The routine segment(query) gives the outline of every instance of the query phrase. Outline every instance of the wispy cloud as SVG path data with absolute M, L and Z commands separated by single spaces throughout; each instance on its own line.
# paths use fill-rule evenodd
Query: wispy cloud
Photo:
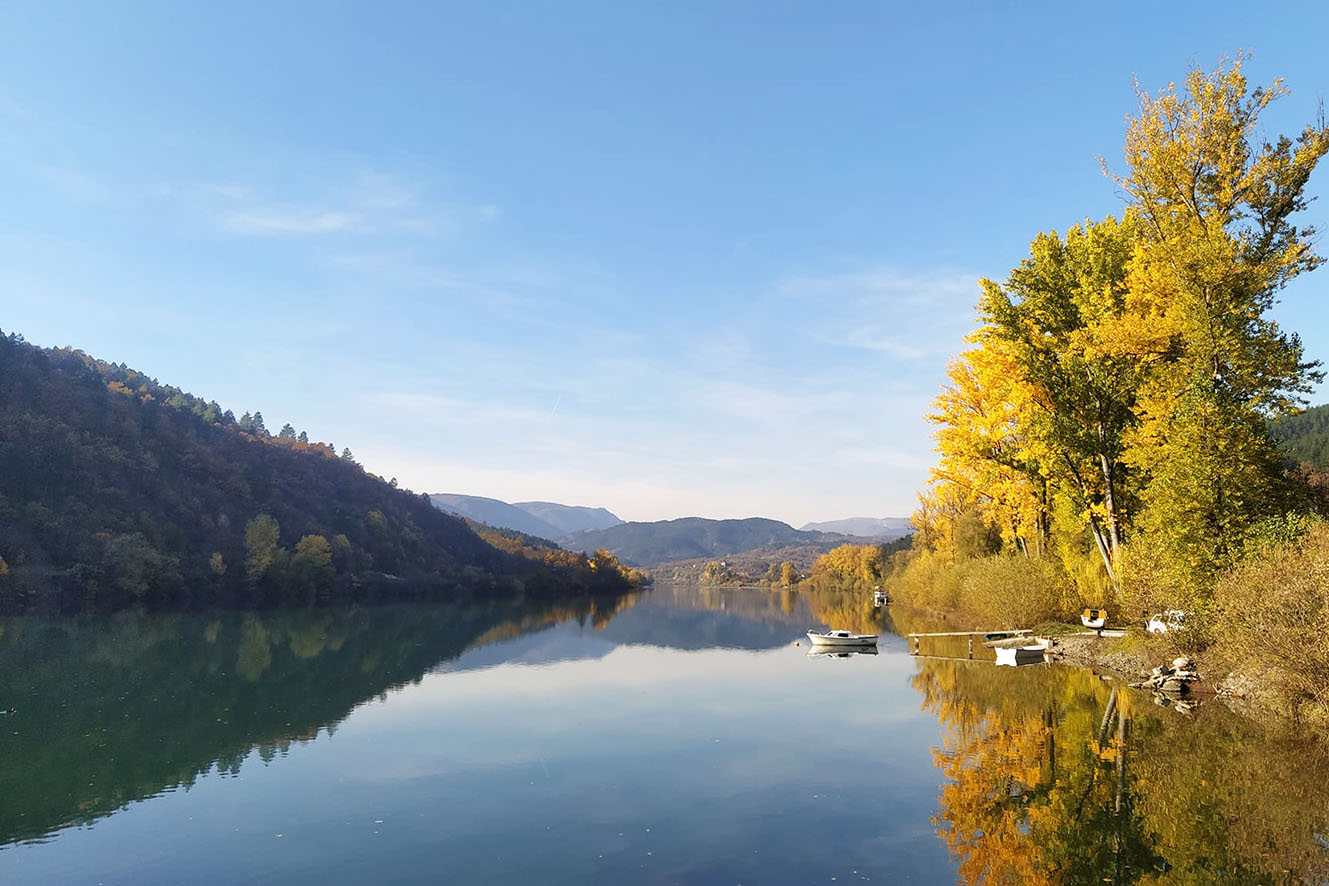
M 972 307 L 977 297 L 977 274 L 951 270 L 908 272 L 890 268 L 877 268 L 857 272 L 788 278 L 777 285 L 777 293 L 811 315 L 805 331 L 817 342 L 835 347 L 880 352 L 901 360 L 914 361 L 952 352 L 963 332 L 973 325 Z
M 372 409 L 394 413 L 398 419 L 417 426 L 444 428 L 468 426 L 488 427 L 496 432 L 504 430 L 528 430 L 534 427 L 550 424 L 555 415 L 553 409 L 532 408 L 497 402 L 487 402 L 479 397 L 469 398 L 409 392 L 383 392 L 366 395 L 365 400 Z
M 37 170 L 37 175 L 64 197 L 72 202 L 93 204 L 105 202 L 113 196 L 113 190 L 106 180 L 88 170 L 69 166 L 47 166 Z
M 332 170 L 316 179 L 275 184 L 225 181 L 202 184 L 187 190 L 196 209 L 224 232 L 252 236 L 386 235 L 401 238 L 436 238 L 450 235 L 465 226 L 487 224 L 500 216 L 498 208 L 488 204 L 472 205 L 463 201 L 446 201 L 437 196 L 428 182 L 403 179 L 377 169 Z
M 324 209 L 283 206 L 267 206 L 246 210 L 222 212 L 217 215 L 217 223 L 228 232 L 261 236 L 315 234 L 338 232 L 353 232 L 362 226 L 362 219 L 353 213 Z
M 890 268 L 878 268 L 862 271 L 820 276 L 803 276 L 789 278 L 780 284 L 780 292 L 797 297 L 846 300 L 865 305 L 905 307 L 922 307 L 939 302 L 951 302 L 958 297 L 969 297 L 976 293 L 976 275 L 966 272 L 944 270 L 923 272 L 908 272 Z

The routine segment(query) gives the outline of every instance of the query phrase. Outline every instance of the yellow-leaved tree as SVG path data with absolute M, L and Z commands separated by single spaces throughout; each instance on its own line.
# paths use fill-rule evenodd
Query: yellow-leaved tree
M 1321 263 L 1311 248 L 1312 230 L 1294 225 L 1293 217 L 1306 206 L 1305 186 L 1314 167 L 1329 148 L 1329 130 L 1322 119 L 1292 138 L 1261 141 L 1258 128 L 1262 111 L 1287 92 L 1281 83 L 1249 89 L 1240 58 L 1209 73 L 1192 69 L 1180 90 L 1172 84 L 1154 96 L 1140 91 L 1140 111 L 1128 124 L 1125 152 L 1127 171 L 1115 179 L 1128 195 L 1140 227 L 1129 264 L 1124 310 L 1101 331 L 1105 352 L 1143 367 L 1133 405 L 1134 421 L 1124 435 L 1123 462 L 1141 478 L 1139 528 L 1156 545 L 1177 595 L 1203 606 L 1218 571 L 1230 562 L 1252 522 L 1280 509 L 1278 460 L 1267 430 L 1267 418 L 1288 410 L 1321 374 L 1306 360 L 1298 337 L 1281 329 L 1268 315 L 1286 282 Z
M 947 371 L 949 381 L 933 403 L 934 412 L 926 417 L 938 426 L 935 435 L 940 462 L 932 472 L 933 498 L 956 512 L 975 507 L 989 525 L 1000 531 L 1003 542 L 1014 549 L 1041 554 L 1046 533 L 1047 496 L 1046 475 L 1043 466 L 1046 454 L 1039 440 L 1028 434 L 1029 418 L 1036 409 L 1040 392 L 1026 381 L 1010 349 L 981 330 L 969 338 L 978 346 L 952 360 Z M 938 526 L 938 549 L 954 559 L 956 524 Z

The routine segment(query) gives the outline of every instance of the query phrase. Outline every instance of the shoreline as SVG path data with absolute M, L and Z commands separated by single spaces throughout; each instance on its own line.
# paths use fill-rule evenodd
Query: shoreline
M 1139 686 L 1140 681 L 1148 681 L 1157 668 L 1174 660 L 1173 656 L 1190 656 L 1178 650 L 1165 651 L 1159 643 L 1140 642 L 1139 635 L 1117 638 L 1077 635 L 1053 637 L 1051 660 L 1056 663 L 1085 668 L 1128 684 L 1142 692 L 1153 694 L 1156 704 L 1174 707 L 1187 714 L 1200 704 L 1219 703 L 1232 712 L 1261 725 L 1287 728 L 1310 725 L 1285 707 L 1270 681 L 1240 668 L 1219 676 L 1211 672 L 1216 663 L 1201 656 L 1195 658 L 1201 677 L 1182 692 L 1162 692 L 1147 685 Z

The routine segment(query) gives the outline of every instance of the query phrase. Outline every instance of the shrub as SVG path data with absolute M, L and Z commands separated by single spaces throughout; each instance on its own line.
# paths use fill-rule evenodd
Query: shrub
M 1078 598 L 1063 573 L 1048 559 L 1015 556 L 993 556 L 970 561 L 963 583 L 962 606 L 994 627 L 1028 627 L 1040 622 L 1068 615 L 1068 611 L 1077 608 Z
M 1178 576 L 1173 559 L 1169 557 L 1162 544 L 1156 537 L 1141 535 L 1133 539 L 1119 550 L 1117 562 L 1117 570 L 1120 586 L 1117 596 L 1117 604 L 1122 622 L 1132 622 L 1138 616 L 1173 609 L 1181 609 L 1192 612 L 1205 607 L 1187 589 L 1186 583 Z
M 915 608 L 962 613 L 982 622 L 984 627 L 1026 627 L 1049 619 L 1073 615 L 1080 605 L 1080 597 L 1059 567 L 1051 559 L 1001 555 L 959 560 L 952 565 L 934 552 L 923 551 L 914 555 L 890 576 L 888 586 L 893 600 Z
M 1329 707 L 1329 603 L 1329 526 L 1320 521 L 1310 526 L 1298 540 L 1258 548 L 1241 566 L 1218 582 L 1213 609 L 1220 655 L 1227 660 L 1247 664 L 1263 674 L 1293 708 L 1308 702 Z

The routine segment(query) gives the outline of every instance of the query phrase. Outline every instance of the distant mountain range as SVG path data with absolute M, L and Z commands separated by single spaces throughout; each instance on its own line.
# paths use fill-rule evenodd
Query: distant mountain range
M 853 517 L 833 521 L 808 523 L 799 528 L 803 531 L 813 531 L 835 533 L 887 540 L 893 540 L 907 535 L 913 531 L 909 517 L 888 517 L 884 518 L 862 517 Z
M 755 554 L 797 548 L 814 548 L 822 553 L 842 543 L 876 543 L 882 541 L 881 536 L 862 537 L 848 534 L 794 529 L 783 522 L 764 518 L 718 520 L 691 517 L 665 521 L 624 523 L 605 529 L 576 533 L 559 539 L 560 545 L 571 550 L 589 551 L 604 548 L 630 564 L 647 568 L 685 560 L 725 558 L 747 553 Z M 908 533 L 896 531 L 892 537 L 899 538 Z
M 800 549 L 804 559 L 840 544 L 888 541 L 904 537 L 912 531 L 908 518 L 855 518 L 807 525 L 799 530 L 777 520 L 762 518 L 718 520 L 696 517 L 650 522 L 625 522 L 604 508 L 577 507 L 548 502 L 509 503 L 479 496 L 441 493 L 429 496 L 437 508 L 483 523 L 557 541 L 562 547 L 580 551 L 608 550 L 628 564 L 645 567 L 691 560 L 724 558 L 741 554 Z
M 621 524 L 622 520 L 604 508 L 579 507 L 546 502 L 507 503 L 497 499 L 450 493 L 436 493 L 429 496 L 434 505 L 442 510 L 499 528 L 504 528 L 547 539 L 556 539 L 581 531 L 602 529 Z
M 624 523 L 606 529 L 581 532 L 564 538 L 564 546 L 576 550 L 606 549 L 628 562 L 644 567 L 672 561 L 704 557 L 721 557 L 758 548 L 812 543 L 823 539 L 821 533 L 803 533 L 779 521 L 763 518 L 719 520 L 691 517 L 665 521 Z
M 556 503 L 536 501 L 514 503 L 514 507 L 525 511 L 566 534 L 590 530 L 605 529 L 625 522 L 607 509 L 565 505 Z

